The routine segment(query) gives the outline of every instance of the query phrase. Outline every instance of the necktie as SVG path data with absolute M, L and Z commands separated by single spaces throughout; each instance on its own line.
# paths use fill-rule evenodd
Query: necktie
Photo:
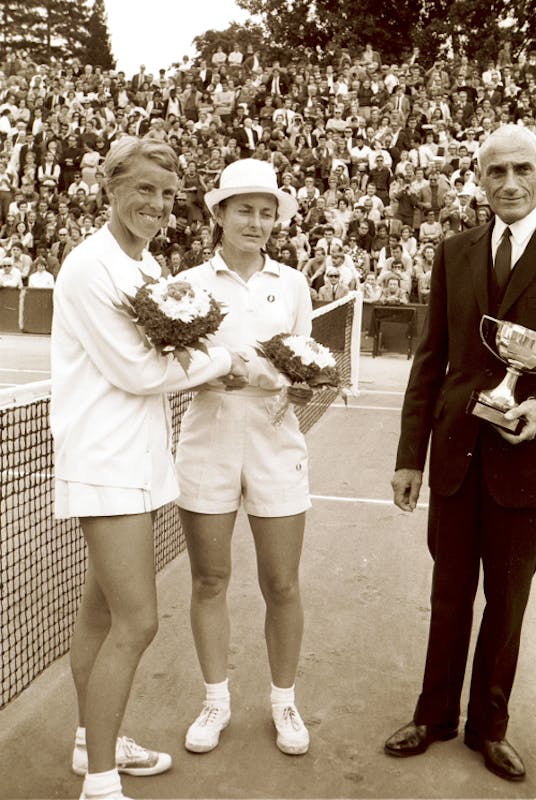
M 497 282 L 500 290 L 504 288 L 509 278 L 511 270 L 511 245 L 510 236 L 511 232 L 509 227 L 506 227 L 498 247 L 495 258 L 495 270 Z

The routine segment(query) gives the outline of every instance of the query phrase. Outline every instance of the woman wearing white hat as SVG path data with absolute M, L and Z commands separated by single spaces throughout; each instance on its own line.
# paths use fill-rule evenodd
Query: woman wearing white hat
M 294 703 L 294 684 L 304 628 L 298 576 L 306 510 L 310 507 L 306 447 L 294 412 L 288 411 L 279 427 L 272 426 L 271 415 L 276 396 L 287 380 L 254 350 L 257 343 L 281 332 L 310 335 L 312 313 L 309 288 L 302 273 L 267 257 L 265 246 L 275 224 L 292 219 L 297 210 L 297 200 L 278 188 L 275 171 L 268 163 L 246 158 L 226 167 L 221 176 L 220 187 L 205 194 L 205 201 L 215 221 L 214 237 L 219 249 L 211 260 L 182 274 L 186 280 L 209 289 L 229 310 L 213 340 L 246 354 L 249 372 L 248 385 L 229 393 L 234 384 L 232 378 L 211 382 L 198 391 L 184 418 L 178 447 L 177 464 L 180 489 L 179 504 L 190 557 L 192 576 L 191 618 L 194 638 L 207 693 L 202 712 L 187 730 L 185 745 L 189 751 L 206 752 L 217 746 L 220 734 L 230 721 L 230 700 L 228 677 L 229 622 L 225 597 L 231 573 L 231 538 L 240 502 L 248 515 L 256 549 L 259 583 L 266 605 L 265 631 L 272 682 L 271 694 L 272 716 L 277 732 L 277 746 L 287 754 L 305 754 L 309 745 L 309 735 Z M 294 392 L 290 398 L 299 403 L 309 399 Z

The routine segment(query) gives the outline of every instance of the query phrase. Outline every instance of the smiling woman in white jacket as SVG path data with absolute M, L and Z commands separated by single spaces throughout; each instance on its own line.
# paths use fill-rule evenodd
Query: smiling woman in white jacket
M 104 167 L 112 213 L 110 223 L 93 234 L 67 256 L 55 286 L 51 357 L 52 367 L 51 425 L 55 444 L 56 493 L 55 508 L 58 518 L 78 516 L 88 545 L 89 563 L 84 592 L 71 645 L 71 664 L 78 697 L 79 723 L 73 757 L 73 771 L 86 775 L 81 798 L 123 798 L 118 770 L 137 775 L 152 775 L 171 767 L 169 755 L 151 751 L 118 734 L 134 675 L 141 656 L 157 631 L 157 615 L 153 547 L 152 511 L 177 497 L 178 489 L 171 453 L 171 436 L 166 392 L 189 388 L 232 373 L 228 380 L 236 384 L 246 371 L 240 358 L 224 347 L 214 347 L 206 354 L 196 351 L 187 375 L 178 362 L 146 347 L 133 321 L 117 305 L 143 281 L 143 274 L 159 277 L 160 268 L 145 246 L 168 220 L 178 183 L 176 157 L 170 147 L 154 140 L 123 137 L 109 152 Z

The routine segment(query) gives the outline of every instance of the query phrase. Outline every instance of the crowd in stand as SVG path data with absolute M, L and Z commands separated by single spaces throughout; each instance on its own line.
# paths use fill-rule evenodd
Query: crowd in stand
M 216 185 L 222 168 L 239 158 L 252 157 L 269 161 L 277 171 L 280 186 L 298 199 L 299 211 L 290 224 L 276 229 L 268 247 L 271 256 L 305 272 L 314 300 L 327 301 L 361 285 L 365 301 L 395 304 L 427 301 L 434 250 L 441 239 L 486 221 L 491 213 L 475 169 L 476 148 L 496 127 L 512 122 L 536 131 L 536 48 L 514 62 L 507 40 L 492 61 L 481 68 L 464 56 L 437 60 L 430 69 L 422 68 L 417 50 L 402 64 L 383 63 L 382 56 L 368 44 L 357 59 L 344 52 L 322 61 L 313 53 L 285 64 L 266 60 L 260 52 L 216 49 L 210 60 L 182 58 L 182 63 L 149 75 L 143 64 L 133 76 L 72 60 L 59 64 L 35 64 L 25 55 L 7 55 L 0 68 L 0 286 L 52 287 L 66 255 L 83 239 L 107 221 L 110 209 L 102 185 L 101 163 L 107 151 L 121 135 L 147 135 L 167 141 L 179 156 L 180 184 L 170 221 L 150 245 L 165 274 L 174 274 L 207 260 L 212 254 L 212 227 L 202 195 Z

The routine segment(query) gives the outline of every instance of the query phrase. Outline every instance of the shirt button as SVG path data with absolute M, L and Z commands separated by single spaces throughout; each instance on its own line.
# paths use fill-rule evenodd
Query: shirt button
M 299 462 L 296 466 L 296 470 L 299 471 L 303 470 L 302 469 L 302 466 Z

